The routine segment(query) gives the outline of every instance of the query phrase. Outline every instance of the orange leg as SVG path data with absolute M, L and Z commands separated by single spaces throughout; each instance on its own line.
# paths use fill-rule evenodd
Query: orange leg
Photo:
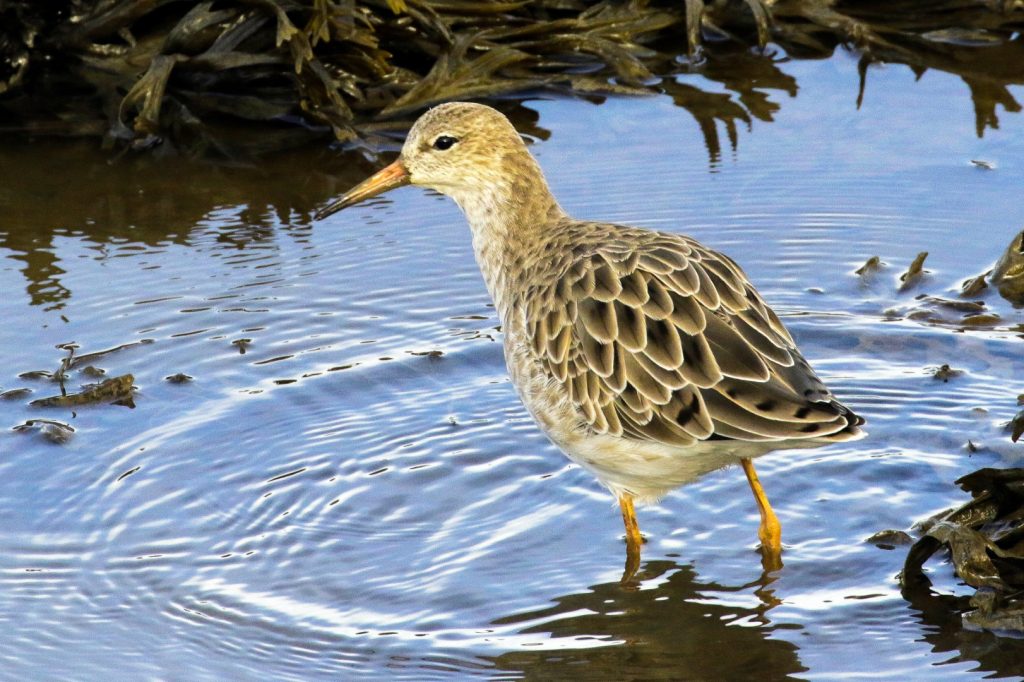
M 781 525 L 771 507 L 755 471 L 752 460 L 742 458 L 741 463 L 751 489 L 755 497 L 761 517 L 761 522 L 758 535 L 761 542 L 761 549 L 766 569 L 773 570 L 781 567 Z
M 627 557 L 624 573 L 621 582 L 626 583 L 632 580 L 639 568 L 640 562 L 641 547 L 644 542 L 640 532 L 634 509 L 633 497 L 627 493 L 619 497 L 619 502 L 626 531 Z

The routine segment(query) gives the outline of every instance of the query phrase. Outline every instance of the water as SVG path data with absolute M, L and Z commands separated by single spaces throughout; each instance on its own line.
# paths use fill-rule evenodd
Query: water
M 833 391 L 868 419 L 868 439 L 814 450 L 780 451 L 758 460 L 758 471 L 784 526 L 784 569 L 763 576 L 756 549 L 757 509 L 738 468 L 715 472 L 639 513 L 647 537 L 639 589 L 622 589 L 623 531 L 611 498 L 545 440 L 518 402 L 503 365 L 497 319 L 476 269 L 462 217 L 448 200 L 408 188 L 312 226 L 310 211 L 369 173 L 373 165 L 323 149 L 300 151 L 244 167 L 213 167 L 174 160 L 108 159 L 85 144 L 4 143 L 0 236 L 0 391 L 27 386 L 33 394 L 0 403 L 0 677 L 167 679 L 691 678 L 828 679 L 852 675 L 897 679 L 976 679 L 1024 674 L 1020 641 L 960 630 L 952 602 L 970 593 L 938 558 L 929 563 L 935 591 L 904 600 L 895 579 L 906 550 L 884 551 L 864 541 L 877 530 L 903 528 L 965 498 L 951 481 L 982 466 L 1014 466 L 1024 452 L 1003 430 L 1024 387 L 1020 356 L 1024 313 L 990 293 L 983 299 L 1002 318 L 993 326 L 964 329 L 957 314 L 914 300 L 921 293 L 951 296 L 962 280 L 988 269 L 1021 226 L 1019 184 L 1024 156 L 1024 117 L 1000 110 L 1000 125 L 977 137 L 973 104 L 962 80 L 933 71 L 918 79 L 905 67 L 873 67 L 858 111 L 856 60 L 841 53 L 829 60 L 785 63 L 741 102 L 718 82 L 682 75 L 677 83 L 771 113 L 737 125 L 735 150 L 719 120 L 717 151 L 695 118 L 670 98 L 527 101 L 517 116 L 565 209 L 578 215 L 689 233 L 739 260 Z M 134 374 L 136 407 L 30 408 L 28 400 L 59 393 L 56 382 L 18 378 L 24 371 L 57 369 L 71 341 L 81 354 L 144 341 L 92 361 L 110 376 Z M 38 429 L 12 430 L 31 419 L 55 419 L 75 429 L 67 444 L 53 444 Z M 925 280 L 901 293 L 897 277 L 919 251 L 929 251 Z M 873 254 L 888 266 L 865 282 L 852 272 Z M 965 372 L 944 384 L 929 374 L 945 362 Z M 165 381 L 176 372 L 194 377 L 188 384 Z M 75 369 L 70 387 L 91 381 Z

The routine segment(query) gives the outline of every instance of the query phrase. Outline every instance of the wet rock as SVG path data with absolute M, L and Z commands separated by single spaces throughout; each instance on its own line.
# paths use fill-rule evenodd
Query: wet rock
M 85 387 L 81 392 L 33 400 L 30 405 L 38 407 L 69 407 L 100 403 L 111 403 L 133 407 L 132 394 L 134 377 L 130 374 L 112 378 L 95 385 Z
M 859 268 L 854 273 L 862 277 L 875 273 L 884 265 L 878 256 L 872 256 Z
M 942 382 L 947 382 L 951 379 L 962 375 L 964 371 L 952 368 L 948 364 L 944 364 L 933 371 L 932 375 L 934 379 L 944 381 Z
M 106 375 L 106 370 L 96 367 L 92 365 L 85 366 L 87 367 L 82 368 L 81 373 L 89 377 L 98 377 Z
M 10 389 L 6 391 L 0 392 L 0 400 L 16 400 L 27 396 L 32 393 L 32 390 L 28 388 L 18 388 L 14 389 Z
M 41 437 L 49 442 L 56 444 L 66 444 L 71 438 L 75 431 L 75 429 L 69 425 L 59 421 L 40 419 L 32 419 L 12 428 L 15 432 L 24 433 L 37 432 Z
M 928 252 L 920 252 L 915 258 L 906 272 L 899 277 L 901 284 L 900 291 L 904 291 L 910 288 L 916 284 L 926 272 L 923 267 L 923 265 L 928 255 Z
M 998 290 L 1000 295 L 1015 305 L 1024 305 L 1024 231 L 1021 231 L 1011 242 L 1004 253 L 994 267 L 991 276 L 991 282 Z
M 181 384 L 190 382 L 194 379 L 192 376 L 182 373 L 177 373 L 172 375 L 165 377 L 165 381 L 175 384 Z
M 872 544 L 882 549 L 892 550 L 897 546 L 909 545 L 914 542 L 913 537 L 904 531 L 892 529 L 888 529 L 877 532 L 866 540 L 867 543 Z

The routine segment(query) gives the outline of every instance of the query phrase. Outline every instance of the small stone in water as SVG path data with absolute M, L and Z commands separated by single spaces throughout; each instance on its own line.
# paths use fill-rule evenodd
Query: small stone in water
M 171 383 L 178 384 L 187 383 L 192 381 L 193 377 L 189 375 L 182 373 L 178 373 L 165 377 L 165 380 Z
M 97 377 L 102 376 L 106 374 L 106 370 L 90 365 L 83 368 L 81 372 L 87 376 L 93 377 Z

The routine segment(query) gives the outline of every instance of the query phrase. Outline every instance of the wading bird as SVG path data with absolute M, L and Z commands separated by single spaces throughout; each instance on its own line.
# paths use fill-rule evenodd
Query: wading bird
M 626 529 L 627 558 L 624 582 L 638 571 L 642 540 L 633 504 L 651 502 L 704 473 L 739 461 L 761 512 L 759 536 L 766 567 L 781 567 L 781 528 L 755 473 L 752 458 L 774 450 L 857 438 L 863 420 L 835 399 L 797 349 L 786 329 L 733 260 L 683 235 L 571 218 L 556 202 L 539 166 L 508 119 L 490 106 L 451 102 L 429 110 L 413 126 L 398 159 L 319 211 L 317 219 L 407 183 L 430 188 L 453 198 L 468 218 L 475 256 L 503 325 L 506 366 L 523 402 L 547 436 L 575 462 L 592 472 L 618 499 Z

